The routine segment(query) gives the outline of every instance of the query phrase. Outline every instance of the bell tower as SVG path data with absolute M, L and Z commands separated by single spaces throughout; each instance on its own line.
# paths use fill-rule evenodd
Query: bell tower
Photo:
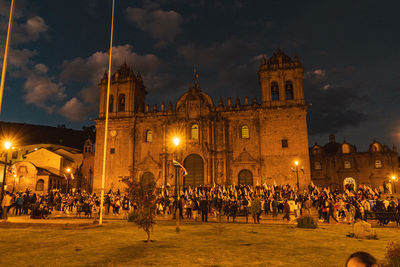
M 267 106 L 303 105 L 305 105 L 303 89 L 303 67 L 297 55 L 293 59 L 288 56 L 279 48 L 272 54 L 274 55 L 267 60 L 263 55 L 262 63 L 260 66 L 258 71 L 259 81 L 262 93 L 262 105 Z
M 142 77 L 139 73 L 135 75 L 132 69 L 125 63 L 111 76 L 109 107 L 109 117 L 126 117 L 143 110 L 146 92 Z M 100 103 L 99 118 L 105 118 L 106 107 L 108 75 L 105 73 L 99 85 L 101 91 L 100 96 Z

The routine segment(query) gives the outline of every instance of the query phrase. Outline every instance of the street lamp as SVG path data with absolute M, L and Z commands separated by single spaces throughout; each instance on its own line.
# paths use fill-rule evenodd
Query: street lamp
M 66 169 L 67 174 L 68 172 L 67 181 L 67 185 L 66 192 L 68 195 L 69 191 L 69 181 L 70 177 L 71 169 L 72 168 L 68 167 Z
M 299 161 L 296 160 L 294 163 L 296 167 L 295 172 L 296 172 L 297 184 L 297 190 L 301 190 L 299 188 L 299 176 L 298 169 Z
M 396 177 L 397 176 L 393 175 L 389 178 L 391 178 L 391 180 L 393 188 L 393 193 L 396 193 L 396 186 L 395 185 Z
M 5 149 L 5 158 L 4 165 L 3 180 L 2 184 L 1 201 L 2 201 L 4 196 L 4 192 L 6 185 L 6 174 L 7 166 L 8 156 L 8 152 L 12 145 L 13 144 L 9 141 L 5 141 L 3 144 Z
M 179 205 L 178 202 L 178 188 L 179 184 L 178 173 L 178 165 L 174 164 L 175 168 L 175 201 L 176 205 L 175 210 L 176 228 L 176 232 L 179 233 L 180 230 L 179 225 L 180 216 L 177 213 Z M 172 161 L 175 162 L 179 162 L 177 161 L 178 155 L 177 150 L 180 143 L 180 138 L 178 137 L 174 137 L 173 140 L 172 140 L 175 147 L 175 160 Z

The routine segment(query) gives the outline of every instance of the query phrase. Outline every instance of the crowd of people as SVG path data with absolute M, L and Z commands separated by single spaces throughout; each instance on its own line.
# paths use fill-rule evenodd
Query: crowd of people
M 164 216 L 173 216 L 177 213 L 180 218 L 207 221 L 209 216 L 218 217 L 225 216 L 227 222 L 234 221 L 239 216 L 243 216 L 247 223 L 250 216 L 258 224 L 263 214 L 270 215 L 274 218 L 281 218 L 285 220 L 291 220 L 304 214 L 315 214 L 321 221 L 328 222 L 332 221 L 352 223 L 358 219 L 365 219 L 369 212 L 393 212 L 400 213 L 400 201 L 392 196 L 385 194 L 378 189 L 373 189 L 363 184 L 354 189 L 350 187 L 343 192 L 326 188 L 319 188 L 311 183 L 306 190 L 300 191 L 289 185 L 262 185 L 254 186 L 242 185 L 238 186 L 188 187 L 180 191 L 177 198 L 169 186 L 156 189 L 156 207 L 157 215 Z M 16 216 L 23 215 L 29 215 L 33 218 L 45 218 L 55 212 L 79 216 L 94 217 L 98 216 L 100 205 L 100 197 L 94 193 L 90 194 L 86 192 L 76 191 L 65 194 L 58 191 L 51 191 L 46 194 L 36 194 L 27 190 L 23 192 L 5 192 L 2 203 L 3 218 L 7 218 L 7 214 L 11 213 Z M 126 215 L 137 207 L 137 203 L 130 202 L 128 196 L 118 191 L 114 192 L 110 190 L 104 197 L 104 213 L 114 215 Z
M 351 223 L 358 219 L 365 219 L 369 212 L 393 212 L 400 213 L 400 200 L 386 194 L 377 189 L 373 189 L 368 186 L 362 185 L 356 188 L 349 187 L 343 192 L 326 188 L 319 188 L 311 183 L 306 190 L 300 191 L 289 185 L 232 186 L 194 187 L 189 187 L 180 192 L 180 196 L 177 201 L 167 188 L 161 188 L 157 198 L 157 212 L 162 215 L 173 214 L 176 206 L 181 218 L 196 219 L 201 213 L 202 221 L 206 221 L 209 214 L 226 216 L 228 223 L 231 217 L 234 223 L 236 216 L 244 216 L 247 223 L 249 215 L 253 216 L 254 222 L 259 222 L 262 214 L 272 214 L 273 218 L 283 213 L 283 219 L 290 220 L 300 216 L 305 213 L 317 212 L 319 220 L 326 222 L 334 221 Z
M 90 194 L 84 191 L 77 191 L 66 194 L 54 189 L 46 194 L 41 194 L 31 193 L 28 189 L 24 192 L 5 192 L 2 203 L 2 215 L 4 219 L 7 219 L 8 213 L 16 216 L 23 215 L 30 215 L 33 219 L 46 218 L 53 213 L 58 212 L 63 214 L 90 217 L 94 217 L 98 216 L 100 205 L 100 197 L 94 193 Z M 130 210 L 128 197 L 123 195 L 118 191 L 114 193 L 111 190 L 105 195 L 104 200 L 105 213 L 108 214 L 119 215 L 121 211 L 119 210 Z

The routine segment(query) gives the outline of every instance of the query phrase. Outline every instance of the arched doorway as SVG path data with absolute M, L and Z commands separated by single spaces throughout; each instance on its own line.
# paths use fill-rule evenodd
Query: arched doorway
M 238 177 L 238 184 L 241 185 L 253 185 L 253 177 L 252 173 L 248 170 L 245 169 L 240 171 Z
M 150 172 L 144 172 L 140 178 L 140 183 L 143 185 L 147 185 L 154 182 L 154 175 Z
M 197 186 L 204 185 L 204 165 L 203 160 L 199 155 L 195 154 L 190 154 L 184 161 L 184 166 L 188 173 L 184 178 L 183 182 L 184 186 Z
M 349 191 L 354 190 L 355 190 L 356 186 L 356 182 L 354 178 L 350 177 L 346 177 L 348 178 L 345 178 L 343 182 L 344 190 L 348 189 Z
M 37 182 L 36 187 L 36 191 L 44 191 L 44 181 L 43 179 L 39 179 Z

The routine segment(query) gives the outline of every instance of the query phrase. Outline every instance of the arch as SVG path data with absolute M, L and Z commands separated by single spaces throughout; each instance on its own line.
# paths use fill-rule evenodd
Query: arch
M 271 97 L 272 101 L 278 101 L 279 99 L 279 87 L 278 82 L 274 81 L 272 82 L 271 83 Z
M 109 97 L 109 112 L 113 112 L 114 100 L 114 96 L 111 94 Z
M 152 132 L 151 130 L 147 130 L 146 133 L 145 138 L 145 142 L 150 143 L 152 142 Z
M 293 85 L 292 81 L 286 81 L 285 86 L 285 96 L 286 100 L 293 100 L 294 98 L 293 89 Z
M 199 128 L 198 124 L 193 124 L 191 127 L 191 132 L 190 136 L 192 140 L 198 140 L 199 138 Z
M 247 125 L 243 125 L 241 128 L 241 138 L 245 139 L 249 139 L 250 135 L 249 137 L 249 127 Z
M 351 152 L 350 149 L 350 145 L 345 143 L 345 144 L 342 145 L 342 153 L 345 154 L 349 154 Z
M 345 178 L 343 182 L 343 186 L 345 190 L 348 189 L 350 191 L 355 189 L 356 187 L 356 182 L 354 178 L 352 177 L 349 177 Z
M 143 185 L 148 185 L 152 183 L 154 183 L 154 175 L 150 172 L 145 172 L 141 175 L 140 180 L 140 184 Z
M 202 157 L 196 154 L 192 154 L 188 156 L 187 156 L 184 161 L 184 166 L 188 173 L 184 178 L 183 182 L 185 187 L 188 186 L 199 186 L 204 185 L 204 165 Z
M 251 172 L 249 170 L 245 169 L 243 170 L 241 170 L 238 175 L 238 184 L 241 185 L 253 185 L 253 176 Z
M 121 94 L 119 95 L 118 104 L 118 112 L 124 112 L 125 110 L 125 94 Z
M 36 184 L 36 191 L 44 191 L 44 181 L 43 179 L 39 179 Z

